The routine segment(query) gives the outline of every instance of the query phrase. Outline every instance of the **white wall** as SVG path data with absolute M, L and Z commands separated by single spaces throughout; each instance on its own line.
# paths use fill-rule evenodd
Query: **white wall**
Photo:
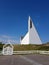
M 42 43 L 39 37 L 37 31 L 36 33 L 35 29 L 33 30 L 32 28 L 29 33 L 29 43 L 32 44 L 42 44 Z
M 42 43 L 38 34 L 36 29 L 35 28 L 35 27 L 32 21 L 32 28 L 29 27 L 29 43 L 32 44 L 42 44 Z M 28 24 L 29 23 L 28 27 L 29 25 L 30 27 L 30 19 L 29 20 Z
M 25 44 L 23 45 L 28 44 L 29 44 L 29 31 L 24 37 L 21 42 L 21 44 Z

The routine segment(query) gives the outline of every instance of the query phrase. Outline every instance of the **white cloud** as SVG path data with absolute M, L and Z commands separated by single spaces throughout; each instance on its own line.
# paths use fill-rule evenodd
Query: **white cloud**
M 1 35 L 0 38 L 4 38 L 9 39 L 15 38 L 17 37 L 5 35 Z
M 15 37 L 5 35 L 1 35 L 0 38 L 0 42 L 7 43 L 9 39 L 11 43 L 19 43 L 19 41 L 15 39 L 17 38 Z
M 3 38 L 8 38 L 8 39 L 12 37 L 5 35 L 0 36 Z

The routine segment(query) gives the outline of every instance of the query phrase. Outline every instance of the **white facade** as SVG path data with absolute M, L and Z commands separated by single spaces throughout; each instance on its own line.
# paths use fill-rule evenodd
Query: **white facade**
M 23 39 L 21 39 L 21 44 L 42 44 L 42 43 L 38 34 L 32 21 L 29 15 L 28 26 L 28 31 L 26 35 L 25 35 Z
M 29 44 L 29 31 L 21 41 L 20 39 L 21 43 L 22 44 Z
M 9 44 L 5 44 L 3 47 L 3 49 L 2 54 L 5 55 L 12 55 L 13 53 L 13 45 L 8 43 Z

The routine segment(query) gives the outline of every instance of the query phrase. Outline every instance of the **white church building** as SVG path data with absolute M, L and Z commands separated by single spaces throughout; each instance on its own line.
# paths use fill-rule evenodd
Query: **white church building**
M 42 44 L 41 40 L 38 34 L 38 32 L 37 32 L 32 20 L 31 19 L 29 15 L 28 24 L 28 31 L 25 36 L 20 38 L 20 43 L 25 45 L 26 44 Z

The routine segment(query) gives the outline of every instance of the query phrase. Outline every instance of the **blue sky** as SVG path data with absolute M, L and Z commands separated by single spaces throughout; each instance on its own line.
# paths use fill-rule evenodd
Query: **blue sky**
M 28 16 L 32 16 L 31 17 L 36 28 L 43 43 L 48 42 L 49 42 L 49 0 L 0 0 L 0 41 L 4 40 L 11 39 L 11 40 L 16 42 L 19 43 L 20 37 L 21 35 L 25 35 L 27 31 L 28 27 L 27 24 L 28 26 Z

